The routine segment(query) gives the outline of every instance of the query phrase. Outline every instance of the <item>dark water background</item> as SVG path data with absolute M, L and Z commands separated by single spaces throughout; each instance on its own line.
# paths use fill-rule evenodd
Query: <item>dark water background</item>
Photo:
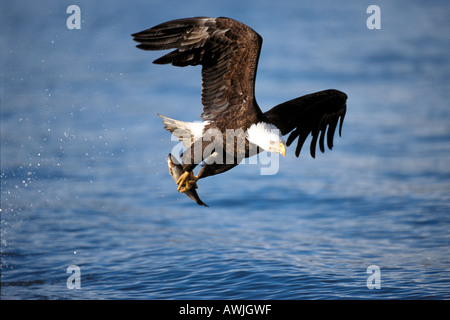
M 449 1 L 375 1 L 381 10 L 381 30 L 369 30 L 366 26 L 368 1 L 176 1 L 22 1 L 0 3 L 1 57 L 1 299 L 413 299 L 450 299 L 450 89 Z M 197 16 L 230 16 L 251 25 L 264 39 L 255 93 L 263 110 L 300 95 L 333 87 L 348 93 L 348 110 L 341 138 L 335 138 L 335 148 L 312 159 L 305 151 L 298 160 L 290 147 L 277 175 L 260 176 L 260 165 L 242 165 L 225 174 L 199 181 L 199 194 L 211 208 L 202 208 L 177 191 L 167 171 L 166 157 L 174 145 L 156 113 L 183 120 L 200 120 L 200 69 L 151 65 L 160 54 L 137 50 L 129 35 L 170 19 Z M 67 7 L 73 3 L 81 7 L 81 30 L 66 29 Z M 81 289 L 68 290 L 66 283 L 69 265 L 78 265 L 81 271 Z M 369 290 L 366 284 L 369 265 L 378 265 L 381 271 L 381 289 Z

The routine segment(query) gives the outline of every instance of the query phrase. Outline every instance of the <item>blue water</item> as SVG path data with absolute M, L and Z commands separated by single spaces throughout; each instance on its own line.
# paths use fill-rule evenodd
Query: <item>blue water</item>
M 216 1 L 51 1 L 40 2 L 18 1 L 0 3 L 1 57 L 1 299 L 442 299 L 450 299 L 450 47 L 449 26 L 450 4 L 446 1 L 340 1 L 245 1 L 220 3 Z M 311 159 L 305 151 L 298 160 L 290 147 L 276 175 L 260 175 L 260 165 L 244 164 L 224 174 L 200 181 L 198 192 L 209 208 L 200 207 L 178 191 L 167 170 L 166 156 L 178 142 L 172 141 L 156 113 L 187 121 L 200 120 L 200 69 L 151 65 L 160 54 L 136 50 L 130 34 L 171 19 L 200 15 L 233 17 L 254 27 L 264 38 L 256 89 L 257 99 L 263 110 L 300 95 L 333 87 L 348 93 L 348 110 L 341 138 L 336 137 L 334 149 Z M 82 22 L 80 31 L 66 29 L 67 7 L 72 4 L 80 6 Z M 381 30 L 368 30 L 366 8 L 373 3 L 381 8 Z M 368 289 L 368 266 L 380 266 L 380 289 Z M 72 265 L 80 267 L 80 289 L 69 289 L 67 268 Z

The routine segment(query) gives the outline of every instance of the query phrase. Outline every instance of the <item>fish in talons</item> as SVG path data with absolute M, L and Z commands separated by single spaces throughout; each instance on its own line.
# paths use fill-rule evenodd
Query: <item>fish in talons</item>
M 176 158 L 169 154 L 168 157 L 168 164 L 169 172 L 176 183 L 177 183 L 178 187 L 177 187 L 180 192 L 185 194 L 199 205 L 208 207 L 200 198 L 196 190 L 198 187 L 196 183 L 197 178 L 193 176 L 192 172 L 188 173 L 187 171 L 183 173 L 183 169 L 182 165 L 178 162 Z M 185 187 L 182 185 L 185 184 Z

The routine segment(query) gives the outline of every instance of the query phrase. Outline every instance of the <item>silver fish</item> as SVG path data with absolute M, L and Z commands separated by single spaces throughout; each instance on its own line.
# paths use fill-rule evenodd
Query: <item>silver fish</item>
M 176 183 L 178 179 L 181 175 L 182 175 L 183 171 L 182 165 L 178 162 L 176 158 L 169 154 L 168 157 L 168 164 L 169 172 L 174 180 Z M 202 205 L 208 207 L 208 205 L 207 205 L 201 201 L 199 197 L 195 187 L 192 188 L 184 192 L 188 197 L 195 201 L 198 205 Z

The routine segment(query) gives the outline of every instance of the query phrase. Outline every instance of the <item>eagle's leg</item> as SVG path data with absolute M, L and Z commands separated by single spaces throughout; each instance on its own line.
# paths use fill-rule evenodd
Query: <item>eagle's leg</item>
M 179 178 L 177 181 L 178 188 L 176 189 L 180 192 L 183 193 L 192 188 L 198 188 L 196 182 L 197 182 L 199 178 L 198 176 L 194 176 L 192 171 L 185 171 Z
M 210 155 L 209 153 L 204 153 L 205 148 L 212 144 L 216 142 L 213 138 L 209 141 L 205 141 L 201 138 L 193 143 L 190 147 L 183 152 L 181 156 L 183 164 L 183 172 L 177 181 L 177 190 L 182 193 L 186 192 L 192 188 L 198 188 L 196 183 L 201 177 L 201 173 L 194 177 L 193 171 L 197 165 Z
M 219 174 L 227 171 L 233 168 L 239 164 L 242 158 L 237 159 L 235 155 L 227 154 L 220 144 L 218 148 L 216 143 L 212 149 L 210 144 L 215 142 L 213 138 L 209 141 L 196 141 L 191 147 L 184 151 L 181 156 L 183 160 L 183 169 L 184 171 L 177 181 L 177 190 L 182 193 L 183 193 L 192 188 L 197 188 L 197 181 L 200 179 Z M 199 151 L 194 145 L 200 142 L 201 144 L 202 159 L 197 159 L 195 156 L 195 151 Z M 193 171 L 196 166 L 203 161 L 205 160 L 200 171 L 197 176 L 194 176 Z M 207 153 L 203 151 L 209 146 L 211 151 Z M 231 159 L 232 159 L 231 163 L 226 163 Z M 194 158 L 194 162 L 190 160 Z

